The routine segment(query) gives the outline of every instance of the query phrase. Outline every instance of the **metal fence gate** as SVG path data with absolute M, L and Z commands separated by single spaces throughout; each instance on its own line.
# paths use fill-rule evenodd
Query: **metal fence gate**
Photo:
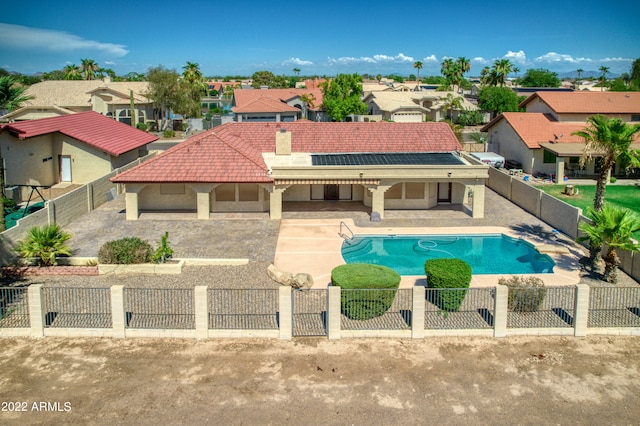
M 293 336 L 327 336 L 327 305 L 328 293 L 327 289 L 311 289 L 307 290 L 293 290 L 292 304 Z

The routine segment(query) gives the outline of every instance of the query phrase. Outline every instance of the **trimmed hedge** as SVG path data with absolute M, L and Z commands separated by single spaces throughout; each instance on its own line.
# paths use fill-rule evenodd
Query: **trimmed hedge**
M 332 285 L 341 287 L 341 310 L 346 317 L 356 320 L 368 320 L 383 315 L 389 308 L 393 302 L 401 278 L 398 273 L 385 266 L 359 263 L 340 265 L 333 269 L 331 275 Z
M 546 295 L 546 289 L 542 280 L 536 277 L 528 277 L 524 278 L 517 276 L 512 276 L 510 279 L 500 278 L 498 282 L 499 285 L 504 285 L 508 287 L 508 310 L 512 312 L 538 312 Z
M 106 264 L 138 264 L 150 262 L 152 257 L 152 247 L 148 242 L 136 237 L 128 237 L 119 240 L 115 240 L 107 242 L 99 249 L 98 256 L 99 263 Z
M 458 311 L 466 295 L 472 276 L 472 270 L 470 265 L 461 259 L 456 259 L 445 258 L 441 259 L 430 259 L 425 262 L 425 272 L 427 276 L 427 285 L 429 288 L 450 289 L 454 290 L 427 291 L 427 296 L 432 298 L 431 302 L 438 306 L 441 310 L 449 312 L 454 311 Z

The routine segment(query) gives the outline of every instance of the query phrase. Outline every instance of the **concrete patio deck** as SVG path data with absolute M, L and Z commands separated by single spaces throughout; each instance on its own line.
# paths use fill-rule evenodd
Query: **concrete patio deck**
M 337 266 L 345 263 L 341 253 L 343 239 L 340 233 L 340 223 L 344 222 L 355 235 L 384 235 L 388 234 L 405 235 L 450 234 L 493 234 L 500 233 L 516 238 L 523 238 L 521 234 L 509 228 L 496 226 L 452 227 L 361 227 L 356 225 L 352 219 L 325 219 L 321 220 L 283 219 L 281 223 L 274 264 L 280 269 L 294 273 L 303 272 L 311 274 L 314 279 L 314 288 L 325 288 L 331 281 L 331 270 Z M 544 249 L 555 262 L 554 274 L 531 274 L 540 278 L 549 286 L 575 285 L 580 282 L 580 270 L 579 259 L 584 255 L 578 247 L 572 247 L 564 241 L 558 241 L 553 238 L 535 236 L 524 239 L 535 246 Z M 470 287 L 491 287 L 496 286 L 500 277 L 509 277 L 509 275 L 473 275 Z M 417 285 L 425 285 L 425 276 L 403 276 L 399 287 L 408 288 Z

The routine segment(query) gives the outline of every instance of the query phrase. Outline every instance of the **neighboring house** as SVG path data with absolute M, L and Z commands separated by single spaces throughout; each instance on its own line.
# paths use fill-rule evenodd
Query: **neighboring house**
M 49 118 L 17 122 L 4 125 L 0 130 L 0 151 L 3 157 L 5 170 L 4 181 L 6 185 L 27 185 L 52 186 L 62 182 L 74 184 L 84 184 L 107 174 L 113 170 L 137 159 L 147 144 L 159 138 L 94 112 L 84 112 Z
M 234 91 L 231 110 L 234 114 L 234 121 L 241 122 L 292 122 L 303 118 L 313 121 L 327 121 L 328 117 L 323 109 L 323 94 L 321 88 L 313 89 L 238 89 Z M 312 102 L 305 102 L 304 97 L 310 98 Z
M 385 209 L 428 209 L 438 205 L 468 205 L 474 218 L 484 217 L 484 182 L 488 175 L 488 166 L 460 152 L 461 146 L 449 126 L 444 123 L 318 123 L 302 120 L 289 123 L 228 123 L 196 136 L 144 163 L 114 177 L 111 181 L 126 185 L 126 219 L 137 220 L 141 211 L 191 211 L 199 219 L 209 219 L 211 212 L 269 212 L 271 219 L 280 219 L 284 205 L 295 211 L 296 202 L 318 202 L 318 208 L 327 209 L 332 201 L 354 202 L 354 206 L 366 206 L 384 218 Z
M 587 127 L 586 121 L 581 122 L 569 121 L 556 121 L 549 113 L 535 112 L 506 112 L 497 117 L 480 130 L 488 133 L 489 148 L 509 160 L 514 160 L 521 163 L 523 172 L 530 174 L 542 173 L 573 177 L 598 174 L 599 170 L 599 162 L 597 154 L 594 155 L 595 161 L 588 161 L 583 169 L 578 166 L 585 147 L 584 139 L 571 134 Z M 620 168 L 616 168 L 613 174 L 624 175 L 625 171 Z M 638 138 L 637 149 L 640 149 L 640 138 Z
M 142 123 L 153 118 L 153 109 L 152 102 L 144 96 L 148 89 L 148 82 L 111 82 L 109 78 L 99 80 L 50 80 L 37 83 L 27 88 L 24 95 L 35 96 L 32 100 L 25 102 L 23 107 L 1 117 L 2 121 L 14 122 L 26 120 L 31 120 L 88 111 L 93 111 L 127 124 L 131 124 L 132 118 L 135 123 Z M 134 109 L 135 118 L 131 113 L 131 95 L 133 91 Z
M 547 114 L 555 120 L 562 122 L 585 122 L 591 115 L 601 114 L 611 118 L 616 117 L 628 122 L 640 122 L 640 92 L 596 92 L 582 91 L 569 93 L 555 92 L 538 92 L 532 95 L 521 103 L 520 107 L 525 108 L 526 112 L 537 112 Z
M 477 110 L 478 107 L 460 95 L 453 92 L 421 91 L 416 92 L 414 91 L 392 92 L 383 91 L 381 92 L 371 92 L 366 95 L 363 100 L 367 106 L 370 115 L 381 115 L 384 120 L 400 122 L 421 122 L 426 120 L 433 121 L 440 121 L 446 118 L 448 114 L 446 99 L 447 95 L 450 94 L 461 99 L 463 110 Z M 453 110 L 454 118 L 460 111 Z

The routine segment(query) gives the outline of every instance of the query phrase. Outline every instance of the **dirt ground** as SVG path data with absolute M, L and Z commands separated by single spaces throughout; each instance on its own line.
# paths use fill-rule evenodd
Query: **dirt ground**
M 430 338 L 422 340 L 364 339 L 329 341 L 323 338 L 299 338 L 292 341 L 264 340 L 91 339 L 2 339 L 0 358 L 0 424 L 223 424 L 516 424 L 637 424 L 640 417 L 640 337 L 595 337 L 585 338 L 539 337 L 512 337 L 504 339 L 482 338 Z

